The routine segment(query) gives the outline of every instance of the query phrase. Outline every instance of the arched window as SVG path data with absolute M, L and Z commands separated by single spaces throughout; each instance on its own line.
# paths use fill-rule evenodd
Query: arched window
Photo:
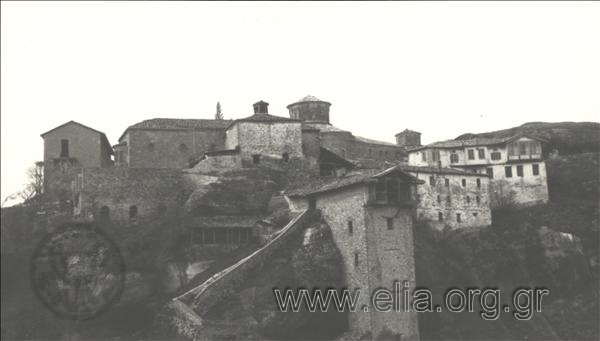
M 148 143 L 147 147 L 148 151 L 152 152 L 153 151 L 155 150 L 155 146 L 154 143 L 150 142 L 152 143 Z
M 179 150 L 184 153 L 188 151 L 188 148 L 186 144 L 182 143 L 181 145 L 180 143 Z
M 289 154 L 286 152 L 282 154 L 282 157 L 283 161 L 287 163 L 288 161 L 289 163 Z
M 137 206 L 133 205 L 129 207 L 129 218 L 132 219 L 136 219 L 138 214 L 138 210 Z
M 100 208 L 99 215 L 99 220 L 102 221 L 109 221 L 110 219 L 110 212 L 108 207 L 107 206 L 103 206 Z

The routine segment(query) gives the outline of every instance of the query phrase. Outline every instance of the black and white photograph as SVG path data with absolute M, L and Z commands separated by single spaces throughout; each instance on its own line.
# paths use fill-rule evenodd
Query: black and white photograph
M 600 2 L 588 1 L 50 1 L 1 1 L 1 340 L 260 340 L 403 341 L 600 340 Z

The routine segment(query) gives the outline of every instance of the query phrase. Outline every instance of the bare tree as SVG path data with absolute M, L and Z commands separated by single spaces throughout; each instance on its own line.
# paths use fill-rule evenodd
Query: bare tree
M 27 171 L 27 182 L 24 189 L 17 194 L 23 199 L 24 202 L 32 201 L 31 200 L 38 197 L 42 194 L 43 190 L 43 162 L 36 162 L 34 166 L 30 167 Z

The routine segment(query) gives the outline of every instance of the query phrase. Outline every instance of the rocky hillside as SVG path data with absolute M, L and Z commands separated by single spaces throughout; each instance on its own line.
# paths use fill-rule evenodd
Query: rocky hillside
M 517 127 L 490 132 L 474 134 L 468 133 L 460 135 L 455 139 L 466 139 L 474 137 L 506 137 L 521 133 L 528 133 L 545 139 L 548 141 L 544 146 L 544 153 L 549 154 L 556 151 L 561 155 L 573 154 L 587 152 L 596 152 L 600 151 L 600 123 L 592 122 L 563 122 L 557 123 L 535 122 L 529 122 Z

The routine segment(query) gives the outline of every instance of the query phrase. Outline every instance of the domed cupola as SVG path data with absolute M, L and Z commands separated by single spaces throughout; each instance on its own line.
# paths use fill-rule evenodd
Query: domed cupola
M 307 122 L 329 123 L 329 110 L 331 103 L 319 99 L 313 96 L 308 95 L 298 101 L 287 106 L 289 112 L 290 118 Z

